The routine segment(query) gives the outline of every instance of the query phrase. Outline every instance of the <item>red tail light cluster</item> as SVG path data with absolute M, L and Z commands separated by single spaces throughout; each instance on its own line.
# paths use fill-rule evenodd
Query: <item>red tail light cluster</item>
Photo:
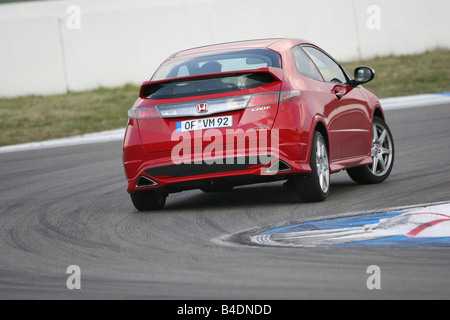
M 263 105 L 267 105 L 277 103 L 279 98 L 279 93 L 266 93 L 264 94 L 257 94 L 252 96 L 250 101 L 247 107 L 253 107 Z
M 158 112 L 154 106 L 146 106 L 148 107 L 143 107 L 133 108 L 128 111 L 128 117 L 131 119 L 142 119 L 159 118 L 160 116 Z

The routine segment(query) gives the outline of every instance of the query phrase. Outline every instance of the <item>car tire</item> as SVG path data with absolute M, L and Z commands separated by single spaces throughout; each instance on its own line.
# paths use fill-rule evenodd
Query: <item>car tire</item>
M 164 208 L 166 201 L 167 195 L 162 193 L 158 193 L 151 190 L 146 190 L 144 191 L 140 191 L 129 193 L 133 204 L 138 211 L 147 211 L 160 210 Z
M 372 164 L 354 168 L 347 169 L 348 174 L 352 180 L 359 184 L 373 184 L 380 183 L 387 179 L 391 172 L 393 167 L 395 155 L 394 142 L 390 129 L 384 121 L 380 117 L 375 117 L 373 123 L 373 137 L 372 142 L 371 155 L 373 162 Z
M 326 140 L 320 132 L 316 131 L 314 135 L 313 143 L 311 149 L 310 163 L 312 171 L 311 173 L 304 175 L 299 175 L 294 178 L 295 186 L 296 191 L 300 199 L 304 202 L 319 202 L 324 200 L 328 197 L 330 190 L 330 173 L 328 151 Z

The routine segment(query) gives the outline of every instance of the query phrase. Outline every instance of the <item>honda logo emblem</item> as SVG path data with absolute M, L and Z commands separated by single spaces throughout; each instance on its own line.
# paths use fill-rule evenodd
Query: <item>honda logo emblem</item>
M 196 105 L 197 114 L 198 113 L 203 113 L 208 111 L 208 104 L 206 103 L 200 103 Z

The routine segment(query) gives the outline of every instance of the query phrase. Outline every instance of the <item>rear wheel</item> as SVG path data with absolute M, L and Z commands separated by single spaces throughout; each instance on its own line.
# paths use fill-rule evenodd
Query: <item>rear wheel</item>
M 328 153 L 325 139 L 320 132 L 316 131 L 315 133 L 311 151 L 310 162 L 312 172 L 308 174 L 296 176 L 294 179 L 296 191 L 303 202 L 317 202 L 325 200 L 329 194 L 330 190 L 330 174 Z
M 147 211 L 160 210 L 164 208 L 166 201 L 167 195 L 162 193 L 158 193 L 152 190 L 146 190 L 140 191 L 130 193 L 131 200 L 136 209 L 140 211 Z
M 391 173 L 394 161 L 394 153 L 395 155 L 393 138 L 390 130 L 386 123 L 381 118 L 375 117 L 373 125 L 373 136 L 371 154 L 373 162 L 372 164 L 346 170 L 351 179 L 360 184 L 373 184 L 383 182 Z

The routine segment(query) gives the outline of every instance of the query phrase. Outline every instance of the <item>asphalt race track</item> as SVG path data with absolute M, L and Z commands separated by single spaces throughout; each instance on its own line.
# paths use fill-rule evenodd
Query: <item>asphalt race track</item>
M 164 212 L 137 213 L 129 200 L 121 161 L 121 142 L 114 142 L 0 154 L 1 171 L 0 202 L 0 299 L 306 299 L 450 299 L 450 248 L 444 247 L 301 248 L 287 248 L 220 243 L 217 239 L 223 236 L 293 221 L 300 222 L 359 214 L 415 205 L 450 201 L 450 105 L 442 105 L 385 112 L 395 140 L 396 158 L 393 172 L 387 181 L 379 185 L 358 186 L 343 172 L 333 175 L 331 196 L 324 203 L 306 204 L 297 201 L 294 194 L 279 183 L 240 187 L 229 193 L 206 194 L 198 190 L 170 195 Z M 68 278 L 67 267 L 78 265 L 81 271 L 81 290 L 69 290 L 65 284 Z M 377 265 L 381 271 L 381 289 L 368 289 L 368 266 Z

